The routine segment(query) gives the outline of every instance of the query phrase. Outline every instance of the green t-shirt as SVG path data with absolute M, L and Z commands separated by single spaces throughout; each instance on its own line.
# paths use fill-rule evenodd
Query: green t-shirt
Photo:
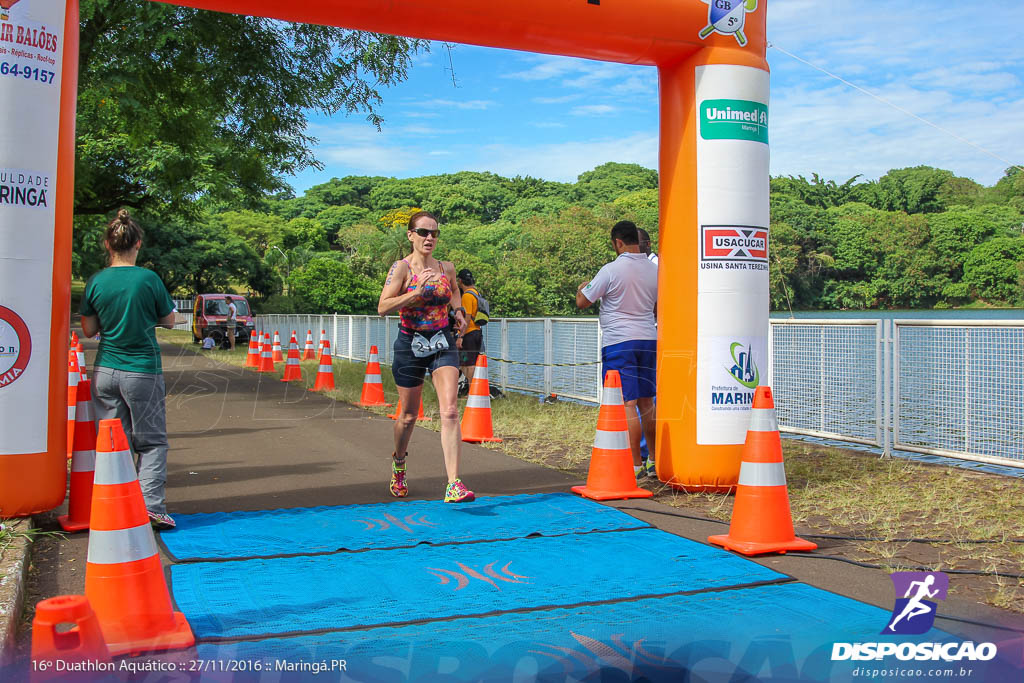
M 99 322 L 101 339 L 94 363 L 94 367 L 103 367 L 141 373 L 158 374 L 162 372 L 161 356 L 155 333 L 157 321 L 174 311 L 174 304 L 162 282 L 156 274 L 147 269 L 135 266 L 108 267 L 95 274 L 87 284 L 80 308 L 82 316 L 96 316 Z

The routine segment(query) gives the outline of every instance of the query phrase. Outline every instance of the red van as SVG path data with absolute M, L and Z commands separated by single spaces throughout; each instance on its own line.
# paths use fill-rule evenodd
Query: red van
M 235 330 L 236 344 L 247 344 L 256 324 L 248 301 L 244 296 L 224 293 L 210 293 L 197 296 L 194 301 L 192 334 L 194 342 L 199 343 L 204 337 L 211 336 L 219 347 L 226 335 L 226 322 L 229 311 L 227 302 L 232 301 L 236 307 L 236 325 Z

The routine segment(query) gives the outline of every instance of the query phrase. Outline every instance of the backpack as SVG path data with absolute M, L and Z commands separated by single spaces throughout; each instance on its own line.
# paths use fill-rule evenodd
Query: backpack
M 477 299 L 478 308 L 474 318 L 474 323 L 479 327 L 483 327 L 489 322 L 490 312 L 489 302 L 474 289 L 465 290 Z

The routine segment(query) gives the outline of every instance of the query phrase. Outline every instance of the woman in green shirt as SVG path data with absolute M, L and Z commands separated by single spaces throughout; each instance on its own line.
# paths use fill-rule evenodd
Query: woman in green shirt
M 159 530 L 172 528 L 176 525 L 166 510 L 165 490 L 168 443 L 166 429 L 165 388 L 159 347 L 155 335 L 155 327 L 173 328 L 176 320 L 174 305 L 162 282 L 154 272 L 135 265 L 144 233 L 124 208 L 106 230 L 104 243 L 109 255 L 109 267 L 95 274 L 87 284 L 80 308 L 82 329 L 87 338 L 103 333 L 93 365 L 93 398 L 97 420 L 119 418 L 137 460 L 138 478 L 152 525 Z

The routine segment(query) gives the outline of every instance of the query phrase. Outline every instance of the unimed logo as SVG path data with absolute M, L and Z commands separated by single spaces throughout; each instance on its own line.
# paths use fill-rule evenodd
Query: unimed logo
M 766 105 L 756 101 L 727 99 L 714 99 L 701 102 L 700 109 L 700 135 L 705 140 L 742 140 L 768 144 L 768 109 Z
M 890 575 L 896 595 L 893 610 L 881 634 L 917 635 L 927 633 L 933 626 L 936 614 L 937 604 L 934 600 L 943 600 L 947 597 L 949 581 L 948 576 L 941 572 L 895 572 Z M 851 660 L 860 661 L 881 660 L 887 657 L 894 657 L 902 661 L 989 661 L 997 655 L 997 646 L 991 642 L 975 643 L 971 641 L 951 641 L 947 642 L 899 642 L 834 643 L 831 655 L 833 661 Z

